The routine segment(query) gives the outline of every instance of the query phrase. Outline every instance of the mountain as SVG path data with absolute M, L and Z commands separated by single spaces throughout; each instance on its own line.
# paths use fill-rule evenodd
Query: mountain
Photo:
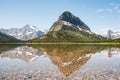
M 29 42 L 85 42 L 101 40 L 105 39 L 105 38 L 92 32 L 88 26 L 82 21 L 79 19 L 80 18 L 73 15 L 73 14 L 67 11 L 63 12 L 63 14 L 61 14 L 56 22 L 54 23 L 53 24 L 49 30 L 48 33 L 43 36 L 44 37 L 34 39 Z
M 0 40 L 6 40 L 12 38 L 14 37 L 12 37 L 7 35 L 1 32 L 0 33 Z
M 79 31 L 83 30 L 87 32 L 87 31 L 90 32 L 90 28 L 83 22 L 77 17 L 75 16 L 71 13 L 67 11 L 65 12 L 61 15 L 60 16 L 58 20 L 58 21 L 55 22 L 50 29 L 50 31 L 57 31 L 61 29 L 66 29 L 68 27 L 75 30 L 75 31 Z
M 116 32 L 112 31 L 113 30 L 109 30 L 103 34 L 101 35 L 109 39 L 116 39 L 120 38 L 120 31 Z
M 11 36 L 5 34 L 1 32 L 0 33 L 0 43 L 6 42 L 4 43 L 10 42 L 8 43 L 15 42 L 13 43 L 17 42 L 21 42 L 21 41 Z
M 0 29 L 0 31 L 6 34 L 14 37 L 21 40 L 27 40 L 35 38 L 40 37 L 43 35 L 43 32 L 42 32 L 37 28 L 35 26 L 27 25 L 21 28 L 16 28 L 4 29 Z

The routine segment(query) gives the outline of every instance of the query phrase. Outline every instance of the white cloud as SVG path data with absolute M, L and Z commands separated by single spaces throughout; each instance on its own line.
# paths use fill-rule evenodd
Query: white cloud
M 117 6 L 114 7 L 115 11 L 116 10 L 120 8 Z
M 118 13 L 120 13 L 120 10 L 117 10 Z
M 105 10 L 101 9 L 99 9 L 95 12 L 99 12 L 97 13 L 102 12 Z
M 107 9 L 104 11 L 109 12 L 113 12 L 115 10 L 111 9 Z
M 115 3 L 110 3 L 111 6 L 115 5 L 113 4 Z
M 102 12 L 113 12 L 115 10 L 111 9 L 99 9 L 95 12 L 99 13 Z
M 97 13 L 104 12 L 111 12 L 112 13 L 113 12 L 120 13 L 120 3 L 110 3 L 110 8 L 106 8 L 102 9 L 102 8 L 96 10 Z

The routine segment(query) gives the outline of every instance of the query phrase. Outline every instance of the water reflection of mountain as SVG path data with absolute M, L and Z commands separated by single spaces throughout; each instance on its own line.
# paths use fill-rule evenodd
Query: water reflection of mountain
M 0 44 L 0 55 L 1 53 L 1 52 L 13 49 L 19 46 L 20 46 L 22 45 L 17 45 L 11 44 L 13 45 L 5 44 Z
M 52 60 L 53 64 L 55 64 L 59 69 L 65 76 L 68 76 L 79 69 L 81 67 L 90 59 L 91 54 L 96 52 L 98 51 L 100 51 L 106 48 L 102 46 L 92 46 L 76 45 L 45 45 L 47 46 L 43 45 L 38 46 L 40 45 L 31 45 L 34 47 L 47 53 L 47 54 L 50 58 Z
M 25 61 L 30 62 L 36 59 L 40 56 L 44 54 L 43 52 L 38 50 L 31 47 L 26 46 L 22 46 L 20 47 L 16 47 L 16 48 L 5 51 L 1 52 L 0 57 L 3 58 L 8 57 L 12 59 L 21 59 Z
M 105 54 L 107 57 L 112 58 L 113 56 L 120 57 L 120 48 L 109 48 L 107 49 L 102 51 L 101 53 Z

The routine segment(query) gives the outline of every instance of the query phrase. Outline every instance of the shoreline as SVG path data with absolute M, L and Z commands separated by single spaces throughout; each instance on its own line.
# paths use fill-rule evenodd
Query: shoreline
M 61 43 L 0 43 L 1 44 L 19 44 L 23 45 L 32 44 L 45 44 L 45 45 L 49 44 L 47 45 L 52 44 L 50 45 L 55 44 L 57 44 L 55 45 L 60 44 L 79 44 L 88 45 L 86 44 L 90 45 L 94 44 L 92 45 L 120 45 L 120 43 L 63 43 L 59 42 Z

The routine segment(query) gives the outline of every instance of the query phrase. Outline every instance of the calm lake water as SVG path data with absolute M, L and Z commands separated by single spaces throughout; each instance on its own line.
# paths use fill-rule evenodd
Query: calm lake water
M 90 45 L 0 45 L 0 80 L 120 80 L 120 47 L 118 46 L 106 46 L 98 45 L 100 46 Z

